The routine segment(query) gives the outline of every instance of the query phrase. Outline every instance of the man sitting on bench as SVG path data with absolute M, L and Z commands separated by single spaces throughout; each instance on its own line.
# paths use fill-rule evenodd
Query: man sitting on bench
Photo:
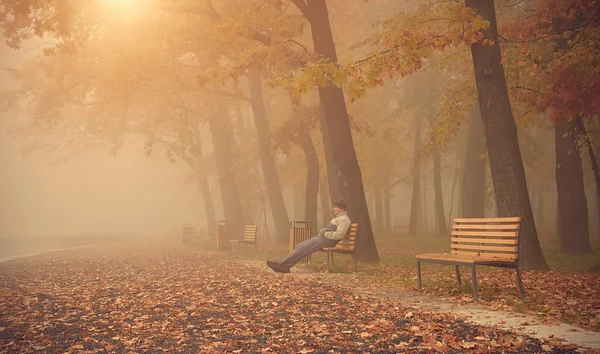
M 333 247 L 339 243 L 345 236 L 351 224 L 346 212 L 347 206 L 346 202 L 341 199 L 333 203 L 333 211 L 334 217 L 327 227 L 320 229 L 318 235 L 298 244 L 290 254 L 278 262 L 272 261 L 267 261 L 267 265 L 276 272 L 283 273 L 289 273 L 292 266 L 293 266 L 304 257 L 315 252 L 327 247 Z

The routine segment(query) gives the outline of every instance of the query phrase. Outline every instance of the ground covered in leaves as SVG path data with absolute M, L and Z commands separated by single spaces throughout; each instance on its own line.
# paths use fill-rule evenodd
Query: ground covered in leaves
M 526 296 L 525 300 L 520 299 L 515 270 L 492 267 L 478 267 L 478 303 L 487 305 L 492 309 L 527 314 L 535 317 L 547 324 L 566 323 L 578 326 L 591 331 L 600 332 L 600 271 L 580 271 L 566 270 L 574 267 L 566 267 L 545 272 L 535 271 L 523 271 L 522 275 Z M 352 266 L 349 260 L 342 258 L 337 262 L 341 265 L 336 272 L 336 277 L 349 286 L 360 287 L 369 290 L 386 288 L 399 292 L 415 292 L 417 283 L 415 255 L 421 253 L 446 251 L 433 249 L 421 250 L 410 247 L 388 247 L 381 250 L 382 262 L 378 264 L 361 264 L 359 274 L 351 272 Z M 458 288 L 453 266 L 426 263 L 422 265 L 423 288 L 420 293 L 438 297 L 458 303 L 473 303 L 470 269 L 461 267 L 462 288 Z M 312 266 L 317 273 L 325 270 L 325 261 L 316 261 Z
M 378 300 L 344 286 L 297 274 L 277 274 L 270 271 L 260 262 L 243 262 L 232 256 L 207 252 L 192 252 L 174 244 L 129 244 L 96 246 L 51 253 L 0 263 L 0 352 L 144 352 L 148 351 L 195 352 L 359 353 L 430 352 L 454 353 L 465 352 L 574 352 L 573 346 L 562 346 L 495 328 L 473 326 L 451 315 L 405 308 L 390 300 Z

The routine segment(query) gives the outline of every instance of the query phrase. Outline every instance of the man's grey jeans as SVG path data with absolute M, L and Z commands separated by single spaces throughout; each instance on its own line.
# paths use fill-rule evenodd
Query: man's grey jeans
M 311 238 L 298 244 L 293 251 L 293 252 L 281 260 L 279 263 L 286 268 L 290 268 L 298 262 L 302 258 L 323 248 L 328 247 L 332 247 L 338 244 L 340 240 L 331 240 L 325 237 L 322 231 L 318 235 Z

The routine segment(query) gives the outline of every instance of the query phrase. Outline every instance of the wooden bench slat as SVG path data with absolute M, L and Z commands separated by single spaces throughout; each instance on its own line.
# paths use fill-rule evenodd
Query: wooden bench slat
M 501 217 L 499 218 L 455 218 L 454 221 L 456 223 L 494 223 L 498 222 L 498 223 L 502 222 L 513 223 L 518 223 L 520 222 L 522 218 L 520 217 Z
M 454 230 L 451 232 L 451 236 L 467 236 L 490 237 L 508 237 L 516 239 L 518 236 L 518 231 L 470 231 Z
M 516 253 L 517 252 L 517 248 L 516 247 L 504 246 L 505 247 L 500 246 L 496 246 L 474 245 L 470 245 L 452 244 L 450 249 L 462 250 L 460 249 L 469 250 L 477 250 L 482 252 L 489 251 L 495 251 L 511 253 Z
M 471 255 L 464 256 L 460 255 L 450 254 L 420 254 L 422 255 L 417 255 L 416 258 L 422 260 L 422 259 L 441 260 L 458 260 L 456 261 L 471 263 L 473 260 L 473 256 Z
M 452 231 L 467 230 L 520 230 L 520 225 L 516 224 L 497 225 L 497 224 L 486 225 L 484 224 L 464 224 L 460 225 L 454 224 L 452 228 L 455 229 Z
M 518 245 L 518 240 L 514 239 L 486 239 L 470 238 L 452 237 L 450 242 L 457 243 L 473 243 L 494 244 Z
M 517 258 L 517 254 L 503 254 L 501 253 L 496 255 L 493 253 L 480 253 L 473 251 L 460 251 L 452 250 L 451 253 L 452 254 L 463 256 L 468 256 L 472 257 L 477 255 L 478 254 L 479 254 L 479 258 L 504 258 L 509 259 L 513 262 L 515 262 Z

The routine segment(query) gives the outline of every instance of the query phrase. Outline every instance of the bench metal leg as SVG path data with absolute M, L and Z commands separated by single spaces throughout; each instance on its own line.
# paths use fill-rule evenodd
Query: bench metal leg
M 477 300 L 477 288 L 476 271 L 476 267 L 474 264 L 472 267 L 472 286 L 473 296 L 474 300 Z
M 330 252 L 331 254 L 331 261 L 332 269 L 333 271 L 335 267 L 334 262 L 334 252 Z
M 462 285 L 461 278 L 459 268 L 458 264 L 457 266 L 456 264 L 455 269 L 456 275 L 458 283 L 459 289 Z
M 421 262 L 417 261 L 417 265 L 418 283 L 418 289 L 420 290 L 422 289 L 421 272 L 420 263 Z
M 521 299 L 525 299 L 525 294 L 523 285 L 522 280 L 520 268 L 517 265 L 516 269 L 518 285 L 519 287 Z

